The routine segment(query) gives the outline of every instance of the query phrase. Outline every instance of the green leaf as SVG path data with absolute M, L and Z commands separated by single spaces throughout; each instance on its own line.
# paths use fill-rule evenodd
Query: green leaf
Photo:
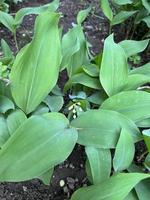
M 143 130 L 142 132 L 144 136 L 144 140 L 147 146 L 147 147 L 150 154 L 150 129 L 146 129 L 148 130 Z
M 150 196 L 150 189 L 149 191 L 150 185 L 150 179 L 146 179 L 144 180 L 143 180 L 139 183 L 137 184 L 135 188 L 137 196 L 139 197 L 136 197 L 140 200 L 148 200 Z M 134 172 L 143 173 L 143 170 L 137 166 L 136 165 L 132 165 L 129 169 L 129 172 Z
M 57 81 L 59 72 L 59 68 L 61 60 L 61 50 L 59 32 L 58 26 L 59 14 L 46 12 L 37 17 L 34 37 L 31 43 L 21 50 L 16 59 L 11 72 L 11 89 L 13 97 L 17 105 L 27 114 L 35 110 L 35 109 L 45 98 L 55 85 Z
M 134 140 L 135 141 L 136 141 L 140 140 L 141 136 L 138 129 L 132 121 L 128 119 L 124 116 L 118 113 L 113 111 L 105 110 L 99 109 L 101 110 L 92 110 L 85 112 L 71 122 L 72 126 L 77 128 L 79 135 L 78 139 L 78 143 L 85 146 L 92 146 L 98 148 L 104 148 L 106 149 L 115 148 L 118 140 L 119 138 L 120 131 L 123 127 L 124 128 L 133 136 Z
M 91 77 L 84 73 L 80 73 L 78 74 L 77 74 L 71 77 L 70 82 L 70 84 L 74 85 L 75 84 L 80 84 L 88 87 L 91 88 L 99 90 L 101 87 L 101 86 L 98 79 L 96 78 Z
M 96 92 L 91 95 L 92 96 L 87 97 L 87 100 L 92 103 L 99 105 L 101 105 L 103 101 L 107 98 L 107 95 L 102 91 L 98 92 Z
M 112 177 L 102 183 L 98 185 L 91 186 L 83 188 L 80 189 L 75 192 L 72 197 L 71 200 L 84 200 L 82 199 L 91 200 L 122 200 L 128 195 L 132 188 L 134 188 L 136 184 L 142 180 L 150 177 L 150 175 L 146 174 L 138 173 L 123 173 Z
M 8 139 L 10 135 L 9 134 L 8 128 L 7 125 L 6 120 L 3 115 L 0 114 L 0 147 L 2 147 L 2 146 Z
M 127 92 L 122 92 L 109 98 L 102 103 L 101 108 L 105 109 L 112 110 L 119 112 L 131 119 L 135 122 L 137 122 L 149 117 L 150 117 L 150 93 L 149 93 L 142 91 L 125 91 Z
M 41 103 L 34 111 L 33 113 L 32 111 L 32 115 L 39 115 L 44 114 L 49 112 L 49 110 L 48 106 L 43 103 Z
M 80 26 L 76 26 L 71 29 L 65 34 L 64 35 L 62 39 L 62 51 L 63 57 L 61 65 L 61 68 L 64 69 L 64 68 L 69 66 L 69 64 L 71 61 L 71 57 L 80 50 L 82 42 L 83 42 L 84 38 L 84 36 Z
M 150 172 L 150 152 L 146 157 L 144 164 L 144 165 Z
M 13 55 L 11 50 L 9 46 L 5 40 L 3 38 L 1 41 L 2 52 L 3 51 L 5 57 L 9 58 L 13 58 Z
M 108 18 L 111 22 L 113 18 L 113 13 L 108 0 L 100 0 L 101 6 L 101 8 L 107 18 Z
M 61 91 L 61 87 L 60 89 L 58 85 L 55 85 L 55 86 L 52 90 L 51 92 L 55 95 L 58 96 L 63 96 L 63 92 Z
M 150 27 L 150 16 L 148 16 L 142 19 L 142 21 L 144 21 L 147 25 L 149 29 Z
M 126 56 L 124 51 L 120 46 L 119 44 L 114 43 L 113 34 L 106 38 L 104 45 L 104 49 L 101 66 L 100 73 L 100 81 L 103 87 L 108 95 L 111 96 L 121 91 L 125 85 L 127 80 L 128 73 L 128 69 Z
M 3 146 L 0 152 L 0 159 L 1 163 L 0 168 L 0 181 L 9 181 L 14 182 L 27 180 L 38 177 L 46 172 L 53 167 L 59 163 L 63 162 L 69 155 L 73 149 L 77 140 L 77 131 L 73 128 L 69 128 L 68 120 L 66 119 L 64 115 L 57 113 L 51 113 L 43 116 L 34 116 L 25 121 L 15 132 L 10 138 Z
M 23 19 L 26 15 L 35 14 L 41 14 L 43 12 L 47 11 L 52 12 L 56 11 L 59 5 L 59 0 L 55 0 L 51 3 L 47 4 L 43 6 L 35 7 L 28 7 L 20 9 L 16 14 L 14 24 L 16 26 L 21 24 L 23 20 Z
M 143 5 L 148 11 L 150 14 L 150 1 L 148 0 L 142 0 L 142 3 Z
M 148 16 L 148 11 L 144 8 L 139 10 L 141 11 L 137 13 L 135 19 L 134 18 L 134 23 L 137 24 L 141 23 L 141 22 L 143 19 L 144 18 Z
M 150 77 L 145 75 L 139 74 L 132 74 L 128 76 L 128 81 L 124 89 L 125 90 L 135 90 L 139 87 L 145 84 L 150 82 Z
M 150 126 L 150 118 L 146 118 L 148 119 L 144 119 L 140 121 L 139 121 L 136 123 L 138 127 L 140 127 L 149 128 Z
M 113 166 L 115 171 L 117 172 L 122 171 L 128 168 L 131 163 L 132 163 L 134 156 L 135 151 L 134 142 L 132 137 L 131 134 L 130 134 L 124 129 L 122 129 L 120 135 L 116 148 L 114 157 L 113 162 Z
M 130 74 L 140 74 L 148 76 L 150 76 L 150 62 L 149 62 L 144 65 L 140 67 L 134 69 L 130 71 Z
M 61 96 L 52 96 L 48 95 L 44 101 L 43 101 L 49 108 L 51 112 L 56 112 L 60 111 L 63 106 L 64 102 L 63 97 Z
M 150 189 L 149 191 L 150 185 L 150 179 L 147 179 L 143 181 L 138 184 L 135 188 L 137 195 L 139 199 L 140 200 L 144 199 L 142 200 L 148 200 L 150 196 Z
M 125 40 L 119 43 L 124 50 L 127 56 L 128 57 L 129 57 L 136 54 L 141 52 L 145 50 L 145 49 L 148 45 L 149 43 L 149 39 L 140 41 L 130 40 Z
M 70 77 L 75 74 L 81 72 L 83 63 L 84 64 L 88 62 L 86 61 L 89 61 L 88 55 L 88 51 L 87 42 L 84 35 L 82 26 L 80 25 L 76 25 L 63 36 L 62 43 L 62 47 L 63 59 L 61 65 L 61 67 L 62 69 L 67 68 L 67 72 L 69 77 Z
M 87 73 L 89 76 L 94 77 L 98 77 L 99 75 L 99 69 L 97 65 L 92 64 L 89 64 L 85 65 L 82 67 L 85 73 Z
M 132 4 L 134 2 L 131 0 L 113 0 L 113 2 L 119 5 L 121 5 Z
M 46 185 L 50 185 L 50 181 L 53 174 L 54 168 L 50 169 L 46 172 L 38 177 L 41 181 L 42 179 L 42 182 Z
M 128 18 L 132 16 L 136 13 L 138 12 L 136 11 L 121 11 L 116 15 L 115 15 L 111 22 L 111 26 L 122 23 L 123 22 L 128 19 Z
M 79 25 L 83 23 L 83 22 L 87 17 L 89 14 L 91 10 L 90 6 L 89 8 L 88 8 L 84 10 L 82 10 L 78 13 L 77 18 L 77 22 Z
M 5 113 L 9 110 L 14 109 L 14 105 L 12 101 L 5 96 L 0 95 L 0 113 Z
M 7 124 L 9 132 L 10 136 L 11 135 L 27 120 L 27 118 L 23 111 L 19 110 L 15 110 L 9 114 L 7 118 Z
M 0 11 L 0 23 L 1 23 L 12 32 L 14 33 L 15 31 L 13 24 L 14 26 L 14 19 L 10 14 Z
M 89 161 L 92 177 L 92 182 L 95 186 L 96 185 L 102 182 L 108 178 L 109 178 L 111 171 L 111 155 L 110 150 L 106 149 L 100 149 L 92 147 L 88 146 L 90 147 L 86 147 L 85 150 Z

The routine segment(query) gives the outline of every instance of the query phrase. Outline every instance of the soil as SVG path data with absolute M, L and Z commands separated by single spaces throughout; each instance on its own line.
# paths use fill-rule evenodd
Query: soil
M 20 183 L 0 183 L 0 200 L 65 200 L 70 199 L 71 194 L 78 188 L 88 184 L 86 176 L 85 167 L 85 156 L 84 149 L 80 145 L 76 145 L 75 149 L 67 160 L 56 168 L 54 173 L 52 179 L 50 187 L 44 185 L 41 181 L 37 179 Z M 92 6 L 92 13 L 84 23 L 85 33 L 89 41 L 92 45 L 91 52 L 95 54 L 99 53 L 103 46 L 104 40 L 108 35 L 109 29 L 108 21 L 104 16 L 99 7 L 99 0 L 61 0 L 60 10 L 63 14 L 63 18 L 61 19 L 61 23 L 65 33 L 76 21 L 76 16 L 79 10 Z M 19 44 L 20 48 L 30 41 L 32 37 L 33 33 L 33 28 L 34 24 L 35 16 L 31 15 L 24 18 L 23 24 L 22 24 L 17 33 L 17 37 Z M 13 15 L 17 10 L 23 7 L 30 6 L 37 6 L 42 5 L 49 2 L 49 0 L 32 0 L 15 5 L 11 5 L 10 10 Z M 0 39 L 2 38 L 6 40 L 11 47 L 14 52 L 16 51 L 12 34 L 8 30 L 2 26 L 0 26 Z M 128 26 L 116 26 L 113 31 L 115 31 L 116 41 L 120 41 L 126 38 Z M 61 77 L 60 83 L 63 84 L 67 78 L 64 72 L 60 77 Z M 65 181 L 65 185 L 62 187 L 60 187 L 60 183 L 61 179 Z M 148 59 L 148 53 L 146 55 L 143 62 L 146 62 Z M 142 153 L 137 154 L 139 157 Z

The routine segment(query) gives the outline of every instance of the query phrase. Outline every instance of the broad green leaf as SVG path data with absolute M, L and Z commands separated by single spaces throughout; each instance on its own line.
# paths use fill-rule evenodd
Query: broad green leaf
M 132 121 L 128 119 L 124 116 L 116 112 L 112 111 L 99 109 L 100 110 L 92 110 L 85 112 L 71 122 L 72 126 L 77 128 L 79 135 L 78 139 L 78 143 L 85 146 L 92 146 L 98 148 L 104 148 L 106 149 L 115 148 L 118 140 L 119 138 L 120 131 L 123 127 L 124 128 L 133 136 L 134 140 L 135 141 L 136 141 L 140 140 L 141 136 L 138 129 Z
M 98 92 L 96 92 L 89 96 L 87 98 L 88 101 L 95 104 L 100 105 L 103 103 L 103 100 L 104 102 L 107 97 L 107 95 L 102 91 Z
M 84 73 L 80 73 L 78 74 L 77 74 L 71 77 L 70 82 L 70 84 L 74 85 L 75 84 L 80 84 L 88 87 L 91 88 L 99 90 L 101 87 L 101 86 L 98 79 L 96 78 L 91 77 Z
M 13 56 L 12 52 L 9 46 L 6 41 L 2 39 L 1 42 L 1 47 L 5 57 L 12 58 Z
M 58 96 L 63 96 L 63 92 L 61 91 L 61 87 L 60 89 L 58 85 L 55 85 L 55 86 L 52 90 L 51 92 L 55 95 Z
M 8 115 L 7 120 L 7 124 L 9 132 L 10 136 L 11 135 L 27 120 L 27 118 L 23 111 L 19 110 L 15 110 L 13 111 Z
M 8 139 L 10 135 L 9 134 L 8 128 L 7 125 L 6 120 L 3 115 L 0 114 L 0 147 L 2 147 L 2 146 Z
M 113 0 L 113 2 L 119 5 L 121 5 L 132 4 L 133 2 L 133 0 Z
M 148 76 L 150 76 L 150 62 L 149 62 L 144 65 L 140 67 L 134 69 L 130 71 L 130 74 L 140 74 Z
M 150 128 L 150 118 L 146 118 L 148 119 L 144 119 L 140 121 L 139 121 L 136 123 L 138 127 L 139 127 L 143 128 L 142 127 L 146 128 Z
M 135 150 L 133 138 L 132 138 L 131 134 L 127 133 L 129 132 L 125 130 L 127 129 L 122 129 L 120 135 L 116 148 L 114 157 L 113 162 L 113 166 L 115 171 L 117 172 L 122 171 L 128 168 L 129 166 L 132 162 L 134 157 Z
M 52 12 L 56 11 L 59 5 L 59 0 L 55 0 L 51 3 L 47 4 L 43 6 L 35 7 L 28 7 L 20 9 L 16 14 L 14 23 L 15 25 L 16 26 L 22 23 L 23 19 L 26 15 L 35 14 L 39 14 L 46 11 Z
M 10 14 L 0 11 L 0 23 L 1 23 L 12 32 L 14 33 L 15 31 L 13 24 L 14 26 L 14 19 Z
M 75 38 L 73 34 L 72 36 L 73 29 L 70 30 L 63 36 L 62 41 L 62 50 L 63 56 L 61 66 L 61 70 L 62 70 L 69 66 L 69 61 L 70 63 L 71 58 L 75 53 L 79 51 L 80 47 L 80 42 L 78 38 L 75 35 Z
M 125 90 L 135 90 L 139 87 L 145 84 L 150 82 L 150 76 L 148 76 L 141 74 L 132 74 L 128 76 L 128 80 L 126 85 L 124 89 Z
M 144 21 L 150 29 L 150 16 L 148 16 L 142 19 L 142 21 Z
M 141 52 L 145 50 L 144 49 L 148 46 L 149 42 L 149 39 L 140 41 L 129 40 L 125 40 L 119 43 L 124 50 L 127 56 L 128 57 L 129 57 L 136 54 Z
M 143 180 L 135 186 L 135 190 L 138 197 L 137 199 L 142 200 L 148 200 L 150 196 L 150 189 L 149 191 L 150 185 L 150 179 L 146 179 L 144 180 Z M 135 165 L 131 165 L 131 166 L 128 171 L 130 172 L 134 172 L 143 173 L 143 170 L 137 166 Z
M 48 94 L 56 84 L 58 78 L 59 68 L 61 60 L 61 52 L 59 32 L 58 26 L 59 14 L 48 12 L 46 12 L 37 17 L 35 28 L 35 32 L 34 37 L 31 43 L 24 48 L 17 56 L 16 60 L 14 63 L 11 73 L 11 88 L 12 94 L 16 104 L 27 114 L 35 110 L 35 109 Z
M 146 129 L 148 130 L 143 130 L 142 132 L 144 136 L 144 140 L 147 146 L 147 147 L 150 154 L 150 129 Z
M 61 64 L 61 68 L 64 69 L 65 67 L 67 68 L 68 76 L 70 77 L 75 74 L 80 72 L 82 69 L 82 65 L 83 65 L 89 61 L 88 55 L 88 51 L 87 42 L 84 35 L 83 30 L 84 29 L 80 26 L 82 25 L 76 25 L 64 35 L 62 41 L 62 49 L 63 59 Z
M 103 87 L 108 95 L 111 96 L 121 91 L 125 85 L 127 80 L 128 73 L 128 69 L 126 56 L 124 51 L 120 45 L 115 43 L 113 38 L 113 34 L 106 39 L 104 44 L 104 48 L 101 66 L 100 71 L 100 81 Z
M 132 16 L 136 13 L 138 12 L 136 11 L 121 11 L 116 15 L 115 15 L 111 22 L 111 24 L 112 26 L 118 24 L 122 23 L 123 22 L 128 19 L 128 18 Z
M 88 147 L 85 148 L 86 153 L 89 161 L 92 177 L 92 183 L 95 185 L 99 184 L 108 178 L 109 178 L 111 171 L 111 154 L 109 149 L 100 149 L 88 146 Z
M 111 21 L 112 21 L 113 17 L 113 12 L 111 8 L 108 0 L 100 0 L 101 6 L 101 8 L 107 18 Z
M 87 73 L 89 76 L 94 77 L 98 77 L 99 75 L 99 69 L 97 65 L 92 64 L 89 64 L 85 65 L 82 67 L 85 73 Z
M 150 14 L 150 1 L 148 0 L 142 0 L 142 3 L 143 5 L 148 11 Z
M 91 186 L 83 188 L 80 189 L 75 192 L 72 197 L 71 200 L 84 200 L 82 199 L 91 200 L 124 200 L 124 199 L 135 186 L 138 183 L 142 180 L 148 178 L 150 178 L 150 175 L 146 174 L 138 173 L 122 173 L 115 176 L 113 176 L 99 185 Z
M 60 111 L 63 106 L 64 102 L 63 97 L 61 96 L 52 96 L 48 95 L 44 101 L 43 101 L 49 108 L 51 112 L 56 112 Z
M 144 164 L 144 165 L 150 172 L 150 152 L 146 157 Z
M 53 174 L 54 168 L 50 169 L 46 172 L 38 177 L 41 181 L 42 179 L 42 182 L 46 185 L 50 185 L 50 181 Z
M 143 19 L 144 18 L 148 16 L 148 11 L 144 8 L 139 10 L 141 11 L 137 13 L 135 19 L 134 18 L 134 23 L 137 24 L 141 23 Z
M 150 186 L 150 179 L 146 179 L 146 180 L 140 182 L 135 188 L 137 195 L 139 199 L 140 200 L 144 199 L 142 200 L 148 200 L 150 196 L 150 188 L 149 190 Z
M 119 93 L 105 100 L 101 106 L 101 108 L 111 110 L 117 111 L 117 112 L 121 113 L 131 119 L 135 122 L 137 122 L 150 117 L 150 93 L 149 93 L 142 91 L 136 91 L 132 90 L 134 91 L 127 91 Z
M 32 111 L 32 115 L 39 115 L 44 114 L 49 112 L 49 110 L 48 106 L 43 103 L 41 103 L 34 111 L 33 113 Z
M 77 22 L 78 24 L 82 24 L 85 19 L 86 19 L 89 14 L 91 10 L 90 6 L 89 8 L 88 8 L 84 10 L 82 10 L 78 13 L 77 18 Z
M 30 118 L 18 128 L 15 132 L 10 138 L 3 146 L 0 152 L 0 158 L 1 162 L 0 169 L 0 181 L 9 181 L 14 182 L 27 180 L 38 177 L 59 163 L 63 162 L 69 155 L 72 151 L 74 147 L 77 140 L 77 131 L 73 128 L 69 128 L 68 120 L 66 119 L 64 115 L 57 113 L 51 113 L 43 116 L 34 116 Z
M 14 109 L 14 105 L 12 101 L 5 96 L 0 95 L 0 113 L 5 113 L 9 110 L 10 110 Z

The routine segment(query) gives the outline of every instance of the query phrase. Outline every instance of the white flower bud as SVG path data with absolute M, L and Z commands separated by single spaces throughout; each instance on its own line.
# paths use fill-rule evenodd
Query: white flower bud
M 64 180 L 60 180 L 59 184 L 61 188 L 62 187 L 65 185 L 65 181 Z

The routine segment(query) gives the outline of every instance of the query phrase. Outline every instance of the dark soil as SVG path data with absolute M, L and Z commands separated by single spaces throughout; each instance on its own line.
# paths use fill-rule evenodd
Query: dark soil
M 70 199 L 71 194 L 78 188 L 82 186 L 87 184 L 86 174 L 84 166 L 85 166 L 85 157 L 84 150 L 81 146 L 77 145 L 75 149 L 69 158 L 63 163 L 56 168 L 52 179 L 50 187 L 46 186 L 40 181 L 37 179 L 21 183 L 0 183 L 0 200 L 65 200 Z M 107 19 L 104 16 L 100 10 L 99 5 L 99 0 L 61 0 L 60 10 L 63 14 L 63 18 L 61 20 L 61 24 L 65 32 L 71 27 L 72 23 L 76 23 L 76 16 L 79 10 L 92 6 L 93 8 L 92 14 L 88 18 L 84 23 L 85 33 L 89 41 L 93 45 L 91 50 L 93 54 L 97 54 L 101 50 L 103 46 L 104 40 L 108 35 L 109 28 Z M 31 15 L 26 17 L 22 25 L 19 29 L 17 34 L 17 38 L 19 43 L 20 48 L 30 41 L 32 37 L 33 33 L 33 28 L 34 24 L 35 16 Z M 28 2 L 20 3 L 17 5 L 11 5 L 11 13 L 13 14 L 20 8 L 28 6 L 36 6 L 44 4 L 50 2 L 47 0 L 33 0 Z M 2 38 L 6 40 L 11 47 L 14 52 L 16 51 L 12 34 L 8 30 L 2 26 L 0 26 L 0 39 Z M 128 26 L 121 26 L 114 28 L 116 37 L 116 41 L 120 41 L 126 38 Z M 66 82 L 67 77 L 62 73 L 60 83 Z M 64 187 L 60 187 L 60 181 L 62 180 L 66 181 Z M 146 54 L 144 61 L 145 63 L 148 59 L 148 55 Z

